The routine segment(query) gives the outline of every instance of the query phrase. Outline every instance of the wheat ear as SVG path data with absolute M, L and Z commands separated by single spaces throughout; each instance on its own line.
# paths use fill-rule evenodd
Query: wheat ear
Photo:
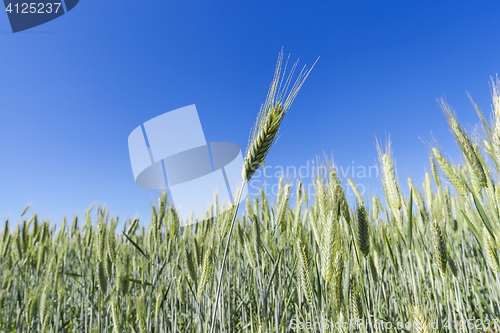
M 309 275 L 309 263 L 305 246 L 301 239 L 299 237 L 297 241 L 298 265 L 299 282 L 303 293 L 304 293 L 306 299 L 311 307 L 312 309 L 314 306 L 314 302 L 311 281 Z
M 202 265 L 201 272 L 201 276 L 197 292 L 197 297 L 198 301 L 200 300 L 201 296 L 201 295 L 207 284 L 207 283 L 211 276 L 212 272 L 212 253 L 211 249 L 207 249 L 206 253 L 205 253 Z
M 222 281 L 222 277 L 236 217 L 242 192 L 246 183 L 250 181 L 253 175 L 260 165 L 264 163 L 265 158 L 276 141 L 280 126 L 283 119 L 312 69 L 316 63 L 308 70 L 304 67 L 299 74 L 294 84 L 290 87 L 291 81 L 298 62 L 293 65 L 291 70 L 285 80 L 286 66 L 282 76 L 281 67 L 282 69 L 283 49 L 279 54 L 276 69 L 266 99 L 259 112 L 245 155 L 242 172 L 242 177 L 243 181 L 234 202 L 235 208 L 220 270 L 219 279 L 211 325 L 210 333 L 214 332 L 218 301 L 219 299 Z
M 480 161 L 477 156 L 472 143 L 464 128 L 459 123 L 448 104 L 442 98 L 439 100 L 442 109 L 448 121 L 448 123 L 465 157 L 466 161 L 469 166 L 469 173 L 475 185 L 474 188 L 475 191 L 480 191 L 482 187 L 486 187 L 487 183 L 486 175 Z
M 357 211 L 358 243 L 360 250 L 364 257 L 368 257 L 369 253 L 370 246 L 369 231 L 369 225 L 366 211 L 363 205 L 360 205 Z
M 350 283 L 349 294 L 350 298 L 349 301 L 351 313 L 353 320 L 357 320 L 362 319 L 363 313 L 361 299 L 358 293 L 356 280 L 354 275 L 350 277 Z
M 446 160 L 441 154 L 439 150 L 433 147 L 432 151 L 448 180 L 452 183 L 454 187 L 461 196 L 466 197 L 467 195 L 467 188 L 454 169 Z
M 447 255 L 446 248 L 445 239 L 437 220 L 433 220 L 430 225 L 433 250 L 435 257 L 436 264 L 439 266 L 440 274 L 444 277 L 446 276 L 447 260 Z

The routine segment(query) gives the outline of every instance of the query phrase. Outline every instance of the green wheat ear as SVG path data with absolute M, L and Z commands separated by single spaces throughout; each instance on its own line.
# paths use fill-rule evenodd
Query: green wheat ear
M 442 155 L 440 151 L 436 148 L 433 148 L 432 151 L 445 175 L 452 184 L 456 190 L 461 196 L 466 197 L 467 195 L 467 190 L 466 186 L 453 167 Z
M 486 260 L 491 269 L 495 272 L 495 273 L 499 271 L 499 259 L 495 248 L 494 241 L 491 236 L 486 229 L 487 228 L 484 228 L 483 233 L 483 251 L 486 255 Z
M 305 65 L 299 74 L 294 84 L 290 87 L 292 77 L 297 66 L 298 62 L 293 65 L 291 70 L 287 77 L 285 77 L 287 63 L 282 74 L 283 54 L 283 49 L 279 55 L 273 79 L 265 101 L 260 110 L 256 120 L 245 156 L 242 174 L 244 182 L 248 182 L 256 171 L 260 165 L 264 164 L 265 158 L 276 141 L 280 126 L 292 103 L 315 64 L 306 72 Z
M 350 297 L 349 301 L 351 313 L 352 318 L 355 320 L 362 319 L 363 315 L 362 305 L 361 300 L 359 293 L 357 289 L 357 285 L 356 281 L 355 276 L 352 275 L 350 278 L 349 297 Z
M 469 167 L 469 172 L 474 190 L 476 193 L 480 193 L 481 188 L 487 186 L 487 180 L 485 172 L 475 150 L 472 142 L 464 128 L 459 123 L 452 110 L 442 97 L 439 102 L 444 113 L 447 118 L 449 125 L 456 140 L 460 147 L 465 158 L 466 162 Z
M 359 248 L 364 257 L 368 257 L 370 248 L 369 231 L 369 224 L 368 220 L 367 213 L 363 205 L 358 207 L 357 214 L 358 239 Z
M 373 280 L 375 284 L 377 284 L 379 279 L 379 275 L 378 270 L 375 263 L 372 254 L 372 256 L 369 257 L 369 266 L 372 277 Z
M 440 188 L 441 186 L 441 179 L 438 173 L 438 172 L 434 158 L 431 156 L 430 158 L 432 174 L 437 187 Z
M 437 220 L 435 220 L 430 223 L 433 251 L 435 258 L 436 263 L 439 267 L 440 273 L 443 277 L 446 276 L 447 260 L 447 255 L 446 248 L 445 239 Z
M 302 291 L 306 299 L 311 307 L 312 309 L 314 306 L 314 302 L 311 282 L 309 274 L 309 262 L 305 245 L 300 238 L 297 241 L 298 266 L 299 282 Z
M 148 332 L 146 324 L 147 311 L 147 307 L 146 302 L 144 291 L 143 290 L 140 294 L 135 297 L 135 306 L 137 315 L 137 320 L 140 332 L 144 333 Z
M 261 227 L 260 222 L 254 215 L 251 220 L 252 220 L 253 228 L 252 237 L 253 235 L 253 244 L 257 262 L 261 259 L 261 248 L 262 244 L 261 233 Z
M 297 66 L 298 62 L 293 65 L 288 75 L 285 78 L 287 62 L 282 73 L 283 49 L 279 55 L 273 79 L 265 101 L 262 105 L 257 117 L 245 154 L 242 172 L 242 178 L 243 182 L 240 188 L 240 192 L 236 197 L 235 204 L 238 208 L 241 192 L 245 184 L 249 182 L 259 166 L 264 164 L 265 158 L 276 141 L 280 126 L 283 119 L 312 69 L 315 65 L 317 60 L 308 71 L 305 66 L 300 72 L 294 84 L 290 87 L 293 75 Z M 230 241 L 236 217 L 237 209 L 236 207 L 232 220 L 228 238 L 224 252 L 215 301 L 210 332 L 214 331 L 215 325 L 216 311 L 220 294 L 223 273 Z
M 213 269 L 212 258 L 212 252 L 210 249 L 205 253 L 201 269 L 201 276 L 197 292 L 197 297 L 198 301 L 200 300 L 202 293 L 204 290 L 212 274 Z
M 327 285 L 334 275 L 334 270 L 333 261 L 335 253 L 336 230 L 337 218 L 333 211 L 329 213 L 326 221 L 325 234 L 321 244 L 321 268 L 322 276 Z
M 338 310 L 340 310 L 342 302 L 343 296 L 343 274 L 344 266 L 343 255 L 341 251 L 339 251 L 336 256 L 334 264 L 333 287 L 332 285 L 334 303 L 337 307 Z
M 42 327 L 45 327 L 46 323 L 46 315 L 47 311 L 48 295 L 49 291 L 48 289 L 48 285 L 46 285 L 43 290 L 41 295 L 40 302 L 40 318 L 42 325 Z
M 243 238 L 244 236 L 244 245 L 247 256 L 249 262 L 251 267 L 254 269 L 256 269 L 258 265 L 257 260 L 257 256 L 255 252 L 255 248 L 252 246 L 252 242 L 249 238 L 247 233 L 244 233 Z
M 194 263 L 193 260 L 191 252 L 187 249 L 187 245 L 184 250 L 184 257 L 183 264 L 187 274 L 186 274 L 193 285 L 195 289 L 197 289 L 198 281 L 196 268 Z
M 276 225 L 279 229 L 281 233 L 284 233 L 286 228 L 286 215 L 288 208 L 288 201 L 291 193 L 291 189 L 290 185 L 287 184 L 284 189 L 283 192 L 284 192 L 280 198 L 275 221 Z
M 416 305 L 412 307 L 412 310 L 413 320 L 416 325 L 415 330 L 415 332 L 420 333 L 427 333 L 431 332 L 428 327 L 428 322 L 425 318 L 423 313 L 420 307 Z
M 98 286 L 102 293 L 105 294 L 107 290 L 107 280 L 104 266 L 102 262 L 101 261 L 97 261 L 99 262 L 96 265 L 96 271 Z
M 379 145 L 378 148 L 379 156 L 382 166 L 383 182 L 384 188 L 386 191 L 389 203 L 392 209 L 398 211 L 401 209 L 402 205 L 399 193 L 400 192 L 396 178 L 393 159 L 392 160 L 391 146 L 391 142 L 389 141 L 386 148 L 386 152 L 383 154 Z

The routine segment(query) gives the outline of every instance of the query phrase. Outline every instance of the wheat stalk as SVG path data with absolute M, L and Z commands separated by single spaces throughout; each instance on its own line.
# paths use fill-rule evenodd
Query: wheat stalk
M 283 51 L 278 55 L 278 60 L 273 79 L 265 101 L 260 110 L 251 135 L 245 155 L 242 172 L 242 177 L 243 181 L 233 204 L 237 206 L 233 216 L 219 276 L 219 280 L 213 314 L 210 332 L 213 333 L 215 325 L 216 313 L 220 292 L 225 263 L 241 195 L 245 184 L 248 183 L 260 165 L 264 163 L 265 158 L 274 144 L 282 121 L 299 91 L 315 64 L 307 71 L 303 68 L 295 82 L 289 91 L 289 86 L 298 62 L 296 62 L 293 66 L 285 82 L 286 64 L 282 77 L 281 72 L 283 56 Z
M 184 250 L 184 257 L 183 264 L 187 274 L 186 274 L 196 290 L 197 288 L 198 283 L 197 272 L 194 264 L 193 261 L 191 252 L 187 249 L 187 245 Z
M 466 132 L 459 123 L 448 104 L 447 104 L 442 97 L 439 101 L 441 107 L 448 121 L 448 123 L 456 140 L 460 147 L 470 168 L 470 172 L 469 173 L 473 181 L 474 189 L 478 194 L 480 192 L 481 188 L 487 186 L 487 179 L 482 165 L 477 156 L 472 143 Z

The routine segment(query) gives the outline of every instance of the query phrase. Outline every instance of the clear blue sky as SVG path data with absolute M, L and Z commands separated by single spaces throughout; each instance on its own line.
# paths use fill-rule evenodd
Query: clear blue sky
M 180 1 L 82 0 L 72 11 L 58 19 L 23 33 L 11 34 L 6 13 L 0 15 L 0 188 L 0 218 L 15 221 L 26 204 L 31 202 L 33 211 L 59 225 L 63 215 L 82 214 L 93 203 L 106 203 L 112 214 L 128 219 L 136 215 L 149 219 L 149 206 L 158 194 L 135 186 L 128 154 L 127 137 L 136 126 L 162 113 L 191 104 L 196 104 L 207 140 L 235 142 L 244 148 L 257 112 L 265 97 L 280 48 L 307 65 L 321 57 L 285 119 L 279 140 L 266 161 L 268 166 L 302 166 L 319 155 L 333 153 L 336 163 L 344 169 L 352 165 L 369 167 L 377 161 L 375 138 L 384 139 L 390 134 L 401 183 L 406 191 L 406 178 L 411 175 L 418 184 L 422 182 L 425 169 L 429 169 L 428 150 L 419 138 L 429 141 L 433 136 L 453 159 L 459 155 L 435 98 L 444 95 L 467 127 L 479 122 L 465 92 L 469 91 L 483 110 L 490 112 L 489 78 L 500 71 L 500 1 L 446 1 Z M 367 186 L 369 194 L 380 191 L 379 179 L 354 179 Z

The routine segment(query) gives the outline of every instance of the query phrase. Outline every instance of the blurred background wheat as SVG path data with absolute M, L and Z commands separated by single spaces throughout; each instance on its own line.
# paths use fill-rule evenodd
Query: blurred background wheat
M 336 175 L 333 161 L 324 161 L 328 168 L 314 179 L 314 193 L 307 193 L 301 182 L 295 187 L 281 180 L 276 203 L 271 203 L 266 194 L 247 199 L 244 212 L 236 218 L 234 241 L 229 245 L 226 266 L 221 264 L 234 210 L 229 210 L 205 221 L 182 228 L 177 214 L 163 194 L 157 205 L 151 207 L 151 218 L 148 224 L 134 220 L 120 221 L 121 230 L 117 230 L 118 218 L 109 218 L 106 207 L 89 208 L 83 220 L 63 221 L 59 227 L 50 227 L 48 221 L 40 221 L 36 214 L 28 218 L 25 209 L 17 226 L 6 221 L 0 235 L 0 332 L 208 332 L 213 322 L 216 332 L 289 332 L 292 319 L 302 322 L 327 320 L 344 321 L 359 319 L 392 323 L 416 321 L 426 325 L 409 331 L 433 332 L 428 323 L 437 322 L 439 331 L 454 331 L 455 322 L 471 319 L 490 320 L 491 326 L 483 331 L 496 331 L 492 320 L 500 318 L 499 238 L 500 232 L 500 188 L 498 182 L 500 166 L 500 82 L 493 81 L 493 110 L 490 121 L 472 101 L 484 130 L 484 139 L 474 138 L 465 130 L 444 100 L 439 101 L 463 156 L 463 164 L 453 165 L 435 143 L 430 149 L 431 172 L 425 174 L 422 194 L 410 178 L 404 187 L 397 177 L 390 142 L 378 149 L 385 197 L 365 197 L 357 191 L 354 182 Z M 356 202 L 350 202 L 345 198 L 346 185 L 355 191 Z M 221 282 L 220 300 L 215 308 L 216 288 Z M 220 282 L 216 267 L 224 267 Z M 361 327 L 362 332 L 373 332 L 371 328 Z M 219 211 L 215 198 L 213 210 Z

